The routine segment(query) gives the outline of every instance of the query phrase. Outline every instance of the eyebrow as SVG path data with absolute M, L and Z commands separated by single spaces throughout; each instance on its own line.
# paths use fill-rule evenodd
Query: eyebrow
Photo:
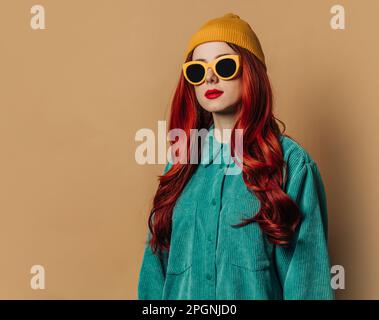
M 216 59 L 221 56 L 228 55 L 232 54 L 230 53 L 222 53 L 224 54 L 220 54 L 214 57 L 216 58 L 213 59 Z M 206 59 L 197 59 L 195 60 L 192 61 L 202 61 L 206 62 Z

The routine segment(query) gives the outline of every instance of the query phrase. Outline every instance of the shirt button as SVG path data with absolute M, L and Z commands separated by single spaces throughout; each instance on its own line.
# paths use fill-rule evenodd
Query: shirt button
M 212 240 L 212 239 L 211 235 L 208 235 L 208 238 L 207 238 L 210 243 Z
M 208 273 L 206 276 L 207 281 L 208 280 L 211 280 L 212 278 L 211 274 Z
M 214 199 L 213 197 L 211 202 L 214 207 L 216 204 L 216 202 L 215 197 Z

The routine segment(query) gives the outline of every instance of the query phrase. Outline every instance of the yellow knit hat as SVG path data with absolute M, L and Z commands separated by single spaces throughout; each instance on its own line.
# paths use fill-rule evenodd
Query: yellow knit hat
M 264 54 L 257 36 L 248 23 L 240 18 L 239 16 L 232 13 L 228 13 L 221 17 L 209 20 L 191 37 L 185 53 L 184 59 L 186 59 L 190 51 L 200 44 L 205 42 L 214 41 L 223 41 L 235 44 L 250 51 L 266 66 Z

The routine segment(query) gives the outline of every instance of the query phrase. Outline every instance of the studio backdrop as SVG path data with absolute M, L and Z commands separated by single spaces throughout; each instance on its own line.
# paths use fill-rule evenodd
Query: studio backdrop
M 332 264 L 341 276 L 340 288 L 335 291 L 337 299 L 379 299 L 378 203 L 379 157 L 378 95 L 379 45 L 377 41 L 379 2 L 375 0 L 356 1 L 310 0 L 167 1 L 33 0 L 3 0 L 1 7 L 0 32 L 0 212 L 1 216 L 0 231 L 0 299 L 136 299 L 138 279 L 148 227 L 147 222 L 158 181 L 166 162 L 158 160 L 158 150 L 167 147 L 158 144 L 159 123 L 169 119 L 170 105 L 179 78 L 189 36 L 205 21 L 232 12 L 249 22 L 258 35 L 264 50 L 268 73 L 273 89 L 275 116 L 285 123 L 286 131 L 303 145 L 317 163 L 325 184 L 328 210 L 328 245 Z M 136 150 L 142 144 L 135 136 L 140 129 L 152 130 L 156 139 L 154 164 L 140 164 L 136 158 Z

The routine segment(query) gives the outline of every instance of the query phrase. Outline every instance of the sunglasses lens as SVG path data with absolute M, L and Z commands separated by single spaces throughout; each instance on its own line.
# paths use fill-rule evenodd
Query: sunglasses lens
M 216 70 L 218 74 L 222 77 L 228 78 L 228 77 L 232 76 L 235 72 L 237 67 L 236 63 L 233 59 L 229 58 L 227 58 L 220 60 L 216 65 Z
M 205 74 L 205 71 L 203 66 L 199 64 L 193 64 L 189 66 L 188 66 L 186 70 L 186 74 L 189 80 L 195 83 L 200 82 L 203 78 Z

